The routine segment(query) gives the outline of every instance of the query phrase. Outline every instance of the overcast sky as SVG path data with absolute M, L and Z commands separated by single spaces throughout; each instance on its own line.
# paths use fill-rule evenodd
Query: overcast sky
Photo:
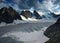
M 1 2 L 8 4 L 6 5 L 10 5 L 14 7 L 14 8 L 27 9 L 33 8 L 34 9 L 43 11 L 47 12 L 52 11 L 50 12 L 60 13 L 60 0 L 0 0 L 0 4 Z M 0 5 L 1 7 L 1 4 Z

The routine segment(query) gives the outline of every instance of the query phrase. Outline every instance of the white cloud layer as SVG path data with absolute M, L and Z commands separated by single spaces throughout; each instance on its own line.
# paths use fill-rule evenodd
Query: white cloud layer
M 60 12 L 60 0 L 42 0 L 44 1 L 40 0 L 43 2 L 39 2 L 39 0 L 11 0 L 14 2 L 12 3 L 16 3 L 12 5 L 15 10 L 17 8 L 17 10 L 22 9 L 29 9 L 33 7 L 34 9 L 39 10 L 42 12 L 46 12 L 46 13 L 50 12 L 54 12 L 55 13 L 60 14 L 60 13 L 57 12 Z M 2 1 L 5 2 L 7 1 L 5 0 L 0 0 L 1 3 Z M 11 3 L 10 2 L 10 4 L 11 4 Z M 17 7 L 17 6 L 18 6 L 19 7 Z

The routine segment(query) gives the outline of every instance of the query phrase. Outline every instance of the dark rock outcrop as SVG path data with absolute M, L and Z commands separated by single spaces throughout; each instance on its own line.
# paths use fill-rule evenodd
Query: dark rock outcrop
M 42 19 L 42 17 L 38 14 L 36 10 L 35 9 L 33 13 L 30 13 L 32 12 L 25 10 L 27 11 L 22 11 L 21 14 L 22 15 L 27 19 L 28 18 L 32 18 L 34 15 L 36 19 Z
M 55 18 L 56 18 L 60 17 L 59 13 L 57 16 L 55 13 L 50 13 L 49 15 Z
M 35 15 L 36 19 L 42 19 L 42 17 L 37 13 L 38 12 L 34 10 L 33 14 Z
M 59 18 L 56 23 L 48 27 L 46 31 L 45 30 L 44 35 L 48 37 L 49 38 L 53 37 L 54 36 L 56 32 L 60 32 L 60 18 Z
M 20 13 L 18 13 L 11 7 L 9 7 L 8 12 L 13 18 L 13 19 L 17 20 L 16 19 L 22 20 L 19 14 Z
M 56 18 L 58 16 L 54 13 L 50 13 L 49 15 L 51 15 L 51 16 Z
M 52 19 L 55 18 L 59 18 L 60 16 L 60 14 L 56 14 L 52 12 L 49 13 L 45 15 L 42 15 L 42 18 Z
M 60 32 L 55 32 L 57 33 L 46 42 L 44 43 L 60 43 Z
M 22 15 L 27 19 L 28 18 L 32 18 L 32 13 L 29 11 L 22 11 L 20 15 Z
M 12 23 L 14 19 L 15 20 L 17 19 L 22 20 L 19 14 L 20 13 L 18 13 L 11 7 L 8 8 L 4 7 L 0 9 L 0 23 L 3 22 L 8 23 Z
M 42 15 L 42 18 L 46 18 L 46 16 L 44 15 Z
M 1 9 L 0 10 L 0 21 L 3 22 L 4 22 L 8 23 L 13 22 L 12 18 L 8 12 L 7 10 L 9 10 L 5 7 Z

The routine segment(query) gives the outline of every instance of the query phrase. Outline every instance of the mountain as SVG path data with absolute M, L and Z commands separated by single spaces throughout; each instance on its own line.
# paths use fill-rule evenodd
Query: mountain
M 51 12 L 50 13 L 43 15 L 42 14 L 42 18 L 50 19 L 59 18 L 60 16 L 60 14 L 56 15 L 55 13 Z
M 37 20 L 38 19 L 42 19 L 42 17 L 38 14 L 36 10 L 35 9 L 33 13 Z
M 32 13 L 30 11 L 26 10 L 27 11 L 22 11 L 20 15 L 23 15 L 26 19 L 31 18 L 32 18 Z
M 7 23 L 11 23 L 15 20 L 20 19 L 18 20 L 23 20 L 21 16 L 21 15 L 25 17 L 27 21 L 29 17 L 30 18 L 33 20 L 34 19 L 42 19 L 42 18 L 35 9 L 33 13 L 31 11 L 27 10 L 23 11 L 25 10 L 19 12 L 22 12 L 20 14 L 15 10 L 11 7 L 10 6 L 8 7 L 2 7 L 0 10 L 0 23 L 3 22 Z
M 43 15 L 42 16 L 35 10 L 32 12 L 28 10 L 26 10 L 25 11 L 23 10 L 23 11 L 19 11 L 19 13 L 18 13 L 18 11 L 15 10 L 16 10 L 9 6 L 9 7 L 3 7 L 0 9 L 0 24 L 1 22 L 5 22 L 5 23 L 12 23 L 15 20 L 19 19 L 19 20 L 23 20 L 23 18 L 21 17 L 21 15 L 24 16 L 26 20 L 28 20 L 31 19 L 32 20 L 34 19 L 34 20 L 46 18 L 45 19 L 54 19 L 54 18 L 58 18 L 60 15 L 57 15 L 51 12 L 49 14 Z M 21 13 L 20 12 L 21 12 Z M 20 13 L 20 14 L 19 14 Z
M 48 27 L 46 31 L 45 30 L 44 35 L 48 37 L 49 38 L 53 37 L 54 36 L 56 32 L 60 32 L 60 18 L 59 18 L 56 23 Z
M 54 18 L 56 18 L 60 16 L 59 13 L 57 16 L 56 14 L 52 12 L 53 13 L 48 14 L 50 15 Z
M 42 18 L 35 9 L 33 12 L 33 14 L 31 11 L 27 10 L 24 11 L 22 11 L 20 15 L 24 16 L 27 20 L 29 18 L 34 19 L 32 18 L 37 19 L 42 19 Z
M 0 9 L 0 23 L 3 22 L 7 23 L 11 23 L 15 20 L 17 19 L 22 20 L 19 14 L 20 13 L 18 13 L 11 7 L 8 8 L 4 7 Z

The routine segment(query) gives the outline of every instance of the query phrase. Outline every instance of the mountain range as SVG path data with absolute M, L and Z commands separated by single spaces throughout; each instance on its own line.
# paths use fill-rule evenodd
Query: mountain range
M 18 20 L 23 20 L 21 16 L 21 15 L 25 17 L 26 19 L 31 18 L 32 18 L 33 21 L 33 18 L 37 20 L 38 18 L 39 20 L 45 18 L 46 19 L 47 18 L 52 19 L 50 18 L 54 19 L 52 18 L 58 18 L 60 15 L 57 15 L 51 12 L 50 13 L 46 15 L 42 15 L 42 16 L 35 10 L 34 9 L 33 14 L 31 11 L 27 10 L 23 11 L 25 10 L 21 11 L 21 13 L 19 13 L 14 9 L 11 7 L 7 7 L 9 8 L 5 7 L 4 7 L 0 9 L 0 23 L 3 22 L 7 23 L 11 23 L 15 20 L 20 19 Z

